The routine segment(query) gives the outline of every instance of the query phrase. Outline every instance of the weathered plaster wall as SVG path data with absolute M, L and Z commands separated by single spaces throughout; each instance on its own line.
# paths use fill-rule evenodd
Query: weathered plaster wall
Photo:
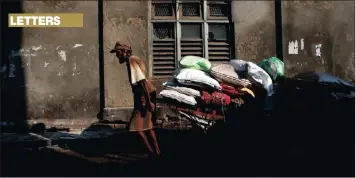
M 332 70 L 332 58 L 331 54 L 332 46 L 332 41 L 331 34 L 329 32 L 329 27 L 331 23 L 329 23 L 331 12 L 331 1 L 320 1 L 316 2 L 312 1 L 286 1 L 282 3 L 283 25 L 284 60 L 286 69 L 286 76 L 293 76 L 299 72 L 314 71 L 319 71 L 324 72 Z M 298 54 L 288 54 L 288 42 L 297 40 L 300 47 L 301 39 L 304 39 L 304 50 L 299 49 Z M 322 55 L 320 58 L 314 55 L 316 49 L 311 48 L 318 44 L 322 44 Z
M 275 30 L 274 1 L 232 1 L 232 16 L 235 26 L 235 50 L 236 58 L 241 59 L 257 62 L 261 60 L 269 57 L 275 55 Z
M 133 98 L 130 85 L 129 84 L 126 66 L 119 63 L 114 54 L 110 54 L 109 52 L 113 47 L 116 41 L 119 40 L 131 44 L 134 54 L 144 61 L 147 67 L 148 52 L 147 54 L 148 46 L 148 40 L 147 42 L 148 35 L 147 28 L 148 10 L 147 1 L 104 1 L 104 34 L 105 78 L 105 99 L 106 107 L 110 108 L 117 107 L 133 107 Z
M 354 76 L 354 12 L 354 2 L 350 1 L 283 1 L 283 14 L 284 60 L 286 68 L 286 76 L 292 76 L 300 72 L 313 71 L 327 72 L 345 79 L 351 80 Z M 288 45 L 290 41 L 295 41 L 296 39 L 299 43 L 299 50 L 298 54 L 288 54 Z M 322 44 L 320 57 L 316 56 L 316 50 L 314 47 L 319 44 Z M 300 49 L 301 38 L 304 40 L 304 50 Z
M 8 12 L 84 12 L 84 28 L 41 28 L 9 29 L 3 26 L 2 33 L 2 57 L 0 69 L 1 79 L 2 104 L 1 109 L 2 115 L 12 120 L 24 117 L 28 119 L 50 118 L 52 119 L 86 117 L 94 117 L 99 110 L 98 35 L 98 19 L 97 2 L 93 1 L 26 1 L 19 7 L 7 4 L 2 4 L 2 21 L 6 20 Z M 284 61 L 286 65 L 286 75 L 290 76 L 303 71 L 326 71 L 346 79 L 354 78 L 354 65 L 355 61 L 354 46 L 354 2 L 348 1 L 283 1 L 283 25 Z M 104 28 L 105 98 L 106 108 L 124 108 L 133 106 L 132 95 L 125 66 L 119 64 L 115 55 L 108 53 L 118 39 L 131 44 L 135 55 L 139 56 L 145 63 L 148 69 L 148 1 L 104 1 Z M 236 58 L 244 59 L 256 62 L 268 57 L 275 55 L 275 42 L 274 1 L 232 1 L 232 14 L 235 25 L 235 44 Z M 294 55 L 288 54 L 288 41 L 304 39 L 305 49 Z M 321 58 L 314 56 L 315 50 L 310 49 L 316 44 L 322 44 Z M 119 112 L 113 114 L 126 120 L 130 115 L 130 109 Z M 162 81 L 152 81 L 156 86 L 160 86 Z M 24 107 L 26 111 L 26 117 L 20 114 Z
M 299 72 L 314 71 L 327 72 L 348 80 L 354 80 L 355 57 L 354 50 L 354 27 L 355 23 L 354 19 L 355 7 L 354 2 L 350 1 L 282 1 L 283 42 L 285 67 L 287 76 L 293 76 Z M 235 26 L 235 44 L 236 58 L 258 62 L 264 59 L 275 55 L 275 43 L 276 37 L 275 32 L 274 1 L 232 1 L 232 15 Z M 289 42 L 298 40 L 299 51 L 298 54 L 288 54 L 288 46 Z M 320 58 L 315 55 L 316 52 L 315 45 L 322 44 Z M 302 38 L 304 42 L 304 49 L 301 51 L 301 42 Z
M 334 68 L 332 73 L 337 76 L 346 79 L 355 81 L 355 3 L 352 1 L 332 1 L 331 8 L 332 10 L 331 15 L 330 28 L 329 30 L 332 35 L 333 46 L 332 47 L 332 55 Z
M 16 119 L 18 113 L 23 111 L 15 109 L 19 103 L 24 102 L 27 107 L 27 119 L 37 119 L 41 118 L 56 119 L 84 118 L 95 117 L 99 109 L 98 38 L 98 14 L 97 1 L 24 1 L 21 8 L 23 12 L 29 13 L 78 12 L 84 13 L 84 28 L 24 28 L 16 35 L 22 35 L 19 37 L 9 37 L 7 47 L 9 54 L 5 60 L 7 71 L 2 74 L 4 81 L 1 89 L 5 89 L 4 93 L 9 96 L 1 102 L 6 103 L 5 111 L 7 109 L 6 117 L 12 120 Z M 19 91 L 19 87 L 25 90 L 25 94 L 18 98 L 16 93 L 11 94 L 12 91 Z M 15 35 L 11 31 L 20 29 L 8 29 L 4 35 Z M 24 78 L 23 82 L 14 82 L 20 78 Z M 2 4 L 5 6 L 15 6 L 10 4 Z M 11 41 L 12 38 L 19 40 Z

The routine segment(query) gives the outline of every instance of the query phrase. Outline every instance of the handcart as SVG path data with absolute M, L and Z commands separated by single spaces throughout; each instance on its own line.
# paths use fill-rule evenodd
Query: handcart
M 159 107 L 165 107 L 177 111 L 179 119 L 184 118 L 188 120 L 199 127 L 206 135 L 207 131 L 218 122 L 224 122 L 225 118 L 224 111 L 227 108 L 221 108 L 201 107 L 203 106 L 198 107 L 194 107 L 178 104 L 171 104 L 173 103 L 169 101 L 170 100 L 159 98 L 158 97 L 156 101 Z

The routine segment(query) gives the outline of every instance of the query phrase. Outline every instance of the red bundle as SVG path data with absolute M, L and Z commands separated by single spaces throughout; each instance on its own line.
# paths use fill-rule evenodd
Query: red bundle
M 229 105 L 231 102 L 230 96 L 227 95 L 223 93 L 218 92 L 214 92 L 213 94 L 212 92 L 212 103 L 219 105 Z
M 201 97 L 202 101 L 203 101 L 207 104 L 211 104 L 210 103 L 212 99 L 212 97 L 208 92 L 202 91 L 202 93 Z
M 221 86 L 223 90 L 235 91 L 235 88 L 231 86 L 226 84 L 220 83 L 220 87 Z
M 243 94 L 237 91 L 234 87 L 224 84 L 220 84 L 221 88 L 222 86 L 222 90 L 225 94 L 226 93 L 230 95 L 243 95 Z
M 229 105 L 231 102 L 230 96 L 227 95 L 223 93 L 219 92 L 214 92 L 211 94 L 210 94 L 207 92 L 203 91 L 202 94 L 201 99 L 207 104 L 225 105 Z

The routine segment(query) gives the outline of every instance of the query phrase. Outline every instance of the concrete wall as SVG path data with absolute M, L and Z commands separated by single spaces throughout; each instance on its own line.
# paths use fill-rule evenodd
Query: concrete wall
M 342 78 L 355 81 L 355 3 L 351 1 L 332 1 L 331 8 L 332 9 L 330 18 L 331 18 L 330 24 L 329 31 L 332 37 L 333 44 L 332 48 L 333 68 L 333 74 Z
M 354 80 L 355 56 L 354 51 L 355 43 L 354 45 L 355 7 L 354 2 L 350 1 L 284 1 L 282 4 L 282 12 L 284 60 L 286 69 L 286 76 L 293 76 L 299 72 L 314 71 L 327 72 L 347 80 Z M 276 55 L 275 43 L 276 37 L 275 30 L 274 1 L 232 1 L 232 15 L 235 26 L 235 44 L 236 58 L 258 62 L 268 57 Z M 296 40 L 299 42 L 299 54 L 288 54 L 288 42 Z M 312 47 L 318 44 L 322 44 L 321 53 L 321 57 L 315 56 L 315 51 Z M 304 41 L 304 50 L 300 50 L 300 44 L 302 38 Z
M 148 10 L 148 1 L 104 1 L 104 34 L 105 82 L 105 107 L 111 108 L 116 107 L 129 107 L 133 106 L 133 97 L 129 83 L 126 65 L 120 65 L 115 55 L 109 53 L 117 40 L 123 41 L 132 45 L 133 53 L 143 60 L 147 67 L 148 61 L 148 40 L 147 42 L 148 34 L 147 30 Z
M 345 79 L 350 80 L 354 78 L 354 66 L 355 62 L 354 55 L 354 27 L 355 23 L 354 15 L 355 11 L 354 6 L 354 2 L 350 1 L 284 1 L 282 11 L 283 15 L 284 59 L 287 76 L 292 76 L 300 72 L 313 71 L 327 72 Z M 299 54 L 288 54 L 288 45 L 290 41 L 298 40 L 300 49 L 300 46 L 301 39 L 304 39 L 304 50 L 299 50 Z M 316 44 L 322 44 L 321 52 L 321 56 L 319 57 L 315 55 L 316 52 L 314 48 Z
M 3 6 L 2 20 L 7 20 L 7 13 L 14 12 L 38 13 L 55 12 L 84 12 L 84 28 L 25 28 L 21 29 L 17 28 L 6 28 L 2 33 L 6 45 L 4 45 L 5 51 L 2 57 L 3 68 L 4 66 L 8 69 L 2 73 L 1 77 L 3 81 L 1 86 L 3 94 L 2 103 L 6 105 L 2 107 L 2 119 L 16 120 L 33 119 L 63 119 L 96 117 L 99 107 L 98 38 L 98 9 L 96 1 L 26 1 L 21 4 L 7 1 Z M 21 112 L 27 113 L 20 116 Z
M 3 4 L 2 13 L 2 21 L 7 20 L 7 13 L 12 12 L 83 12 L 85 28 L 50 28 L 2 29 L 2 45 L 1 76 L 2 104 L 2 117 L 13 120 L 20 118 L 33 119 L 48 118 L 52 119 L 88 117 L 95 117 L 99 109 L 98 36 L 98 10 L 96 1 L 26 1 L 19 6 L 9 3 Z M 326 71 L 346 79 L 354 78 L 354 3 L 350 1 L 283 1 L 283 27 L 284 61 L 286 65 L 286 75 L 290 76 L 303 71 Z M 139 56 L 145 63 L 148 69 L 149 62 L 148 45 L 148 32 L 149 14 L 147 1 L 104 1 L 104 49 L 105 107 L 114 109 L 107 109 L 105 114 L 126 120 L 131 113 L 129 108 L 133 106 L 133 100 L 125 65 L 119 65 L 115 55 L 108 53 L 118 39 L 131 44 L 135 55 Z M 275 55 L 275 43 L 274 1 L 232 1 L 232 15 L 235 26 L 235 46 L 236 58 L 257 62 L 265 58 Z M 290 40 L 305 40 L 305 49 L 294 55 L 288 54 L 288 44 Z M 322 54 L 321 58 L 315 56 L 311 47 L 316 44 L 322 44 Z M 160 86 L 162 81 L 152 81 L 156 86 Z M 20 115 L 24 109 L 26 114 Z
M 241 59 L 257 62 L 261 60 L 275 55 L 275 30 L 274 1 L 232 1 L 232 17 L 234 22 L 235 28 L 235 50 L 236 58 Z

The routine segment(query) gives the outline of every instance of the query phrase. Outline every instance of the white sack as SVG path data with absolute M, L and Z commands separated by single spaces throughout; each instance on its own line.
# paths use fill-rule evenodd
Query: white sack
M 200 92 L 194 89 L 186 87 L 180 86 L 177 84 L 173 82 L 169 81 L 170 82 L 165 82 L 164 81 L 163 86 L 166 88 L 170 90 L 173 90 L 186 95 L 195 97 L 199 97 L 201 96 Z
M 172 90 L 162 90 L 160 93 L 161 96 L 172 99 L 179 101 L 179 102 L 194 106 L 195 104 L 196 106 L 197 102 L 194 97 L 179 93 L 179 92 Z
M 247 78 L 259 86 L 264 88 L 267 92 L 268 96 L 271 96 L 273 93 L 273 83 L 271 78 L 268 74 L 267 72 L 266 72 L 261 68 L 255 64 L 251 62 L 247 62 Z
M 247 63 L 248 62 L 240 59 L 233 59 L 228 63 L 233 66 L 236 72 L 241 73 L 246 71 Z
M 221 90 L 221 87 L 218 81 L 212 78 L 206 73 L 202 71 L 194 69 L 182 69 L 176 77 L 177 81 L 182 84 L 189 84 L 189 82 L 200 83 L 204 84 L 218 90 Z

